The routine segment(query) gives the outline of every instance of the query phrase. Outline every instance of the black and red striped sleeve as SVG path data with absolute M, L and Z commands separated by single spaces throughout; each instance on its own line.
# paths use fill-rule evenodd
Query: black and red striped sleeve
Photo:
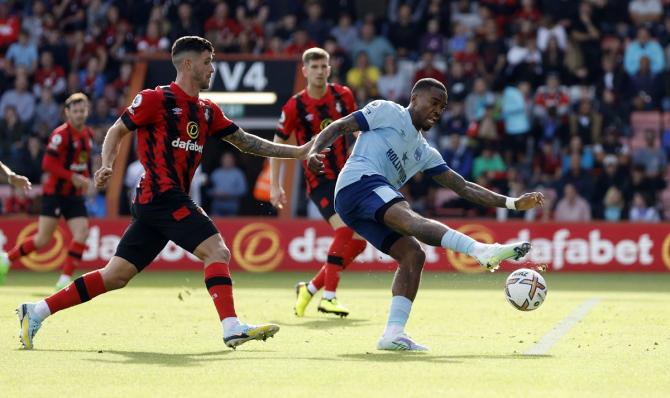
M 293 96 L 282 108 L 282 112 L 278 121 L 277 128 L 274 134 L 284 140 L 288 140 L 295 131 L 296 123 L 295 98 L 294 100 Z
M 64 165 L 65 159 L 64 153 L 68 145 L 69 137 L 66 130 L 58 128 L 52 132 L 42 162 L 42 167 L 43 171 L 62 179 L 70 179 L 74 173 Z
M 209 130 L 209 136 L 221 139 L 236 132 L 239 128 L 235 123 L 226 117 L 221 109 L 217 105 L 212 102 L 208 100 L 207 102 L 212 110 L 212 121 L 211 126 Z
M 161 94 L 155 90 L 148 89 L 142 91 L 136 95 L 131 104 L 120 117 L 127 129 L 133 131 L 142 126 L 153 123 L 158 115 L 160 115 L 161 102 Z
M 355 99 L 353 94 L 350 88 L 346 86 L 340 86 L 342 90 L 342 95 L 341 93 L 346 109 L 346 115 L 353 113 L 357 109 Z

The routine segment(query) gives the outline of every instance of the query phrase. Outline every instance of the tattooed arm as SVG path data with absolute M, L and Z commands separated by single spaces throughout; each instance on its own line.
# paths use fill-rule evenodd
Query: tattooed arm
M 328 148 L 338 136 L 359 131 L 361 128 L 353 113 L 352 113 L 330 124 L 317 135 L 314 144 L 309 152 L 307 160 L 309 169 L 315 172 L 321 172 L 323 168 L 323 164 L 320 160 L 324 157 L 320 153 Z
M 442 186 L 451 189 L 463 198 L 474 203 L 484 206 L 505 208 L 508 197 L 493 192 L 475 183 L 465 180 L 462 176 L 450 169 L 442 173 L 433 176 L 433 179 Z M 544 197 L 542 193 L 536 192 L 526 193 L 518 198 L 513 198 L 514 208 L 517 210 L 527 210 L 536 207 L 541 207 L 544 203 Z
M 288 145 L 275 143 L 249 133 L 240 128 L 234 133 L 223 138 L 223 140 L 227 141 L 236 146 L 239 150 L 243 152 L 265 157 L 305 159 L 309 150 L 313 144 L 313 140 L 301 146 Z

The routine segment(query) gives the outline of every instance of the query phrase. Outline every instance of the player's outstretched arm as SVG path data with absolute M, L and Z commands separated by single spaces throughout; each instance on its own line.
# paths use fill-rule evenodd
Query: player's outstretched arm
M 242 152 L 265 157 L 302 159 L 306 159 L 307 154 L 313 142 L 310 142 L 301 146 L 297 146 L 281 144 L 270 141 L 249 133 L 240 128 L 234 133 L 222 138 L 234 145 Z
M 130 132 L 120 118 L 108 129 L 102 147 L 102 163 L 100 168 L 95 173 L 95 183 L 97 188 L 100 189 L 104 188 L 112 174 L 112 167 L 119 150 L 119 145 L 122 138 Z
M 4 164 L 5 163 L 0 162 L 0 176 L 7 180 L 7 182 L 17 188 L 27 190 L 31 189 L 31 184 L 27 177 L 20 175 L 15 174 L 9 167 Z
M 333 122 L 320 132 L 316 137 L 314 144 L 309 152 L 307 160 L 309 169 L 314 172 L 322 172 L 323 166 L 321 152 L 325 151 L 334 141 L 338 136 L 356 132 L 361 130 L 361 128 L 353 113 Z
M 544 205 L 544 197 L 542 193 L 536 192 L 526 193 L 517 198 L 509 198 L 491 191 L 475 183 L 465 180 L 462 176 L 450 169 L 432 177 L 436 182 L 442 186 L 451 189 L 464 199 L 483 206 L 507 208 L 518 210 L 526 210 Z

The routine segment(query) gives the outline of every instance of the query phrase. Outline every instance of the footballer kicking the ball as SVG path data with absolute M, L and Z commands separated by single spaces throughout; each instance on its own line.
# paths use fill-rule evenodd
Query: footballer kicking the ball
M 393 102 L 380 100 L 372 102 L 362 109 L 332 123 L 318 135 L 308 157 L 308 165 L 312 171 L 318 172 L 324 168 L 319 154 L 339 135 L 361 131 L 351 154 L 337 180 L 335 194 L 335 209 L 347 225 L 378 249 L 394 258 L 398 264 L 392 286 L 392 300 L 386 328 L 376 347 L 381 350 L 404 350 L 422 351 L 428 348 L 417 343 L 406 334 L 404 329 L 419 287 L 425 254 L 419 242 L 434 246 L 447 248 L 473 257 L 485 268 L 495 271 L 503 260 L 522 258 L 530 249 L 530 244 L 526 242 L 505 245 L 481 243 L 436 221 L 423 217 L 412 210 L 398 189 L 419 172 L 424 172 L 442 186 L 451 189 L 464 198 L 480 205 L 525 210 L 543 205 L 544 197 L 539 192 L 527 193 L 518 198 L 505 197 L 466 180 L 447 166 L 437 150 L 429 146 L 422 133 L 430 129 L 439 119 L 447 104 L 447 91 L 444 85 L 435 79 L 421 79 L 412 88 L 410 105 L 406 108 Z

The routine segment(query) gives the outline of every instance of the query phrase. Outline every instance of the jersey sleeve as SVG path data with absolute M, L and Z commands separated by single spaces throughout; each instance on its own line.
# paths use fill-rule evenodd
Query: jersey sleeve
M 209 136 L 217 138 L 222 139 L 227 136 L 236 132 L 239 128 L 235 123 L 226 117 L 220 107 L 208 100 L 212 110 L 212 120 L 211 127 L 209 131 Z
M 343 91 L 342 97 L 346 108 L 346 113 L 347 115 L 352 113 L 356 111 L 356 104 L 354 96 L 350 88 L 342 85 Z
M 281 115 L 278 121 L 277 129 L 274 134 L 284 140 L 288 140 L 294 132 L 295 130 L 296 119 L 294 109 L 291 105 L 291 100 L 283 106 Z
M 47 172 L 57 177 L 65 179 L 71 178 L 74 173 L 63 165 L 62 155 L 64 152 L 68 144 L 67 142 L 68 138 L 63 130 L 55 130 L 51 135 L 42 162 L 42 167 L 43 171 Z
M 440 154 L 436 149 L 431 147 L 426 143 L 424 147 L 427 147 L 426 159 L 423 165 L 422 171 L 428 176 L 431 177 L 442 173 L 449 170 L 449 168 L 444 160 Z
M 393 126 L 397 117 L 397 113 L 393 103 L 389 101 L 381 100 L 375 100 L 360 110 L 353 113 L 354 116 L 357 121 L 362 132 L 369 131 L 380 128 Z
M 136 95 L 131 104 L 124 112 L 121 116 L 122 121 L 128 130 L 135 131 L 138 127 L 151 124 L 159 113 L 161 103 L 159 95 L 157 91 L 148 89 L 142 91 Z

